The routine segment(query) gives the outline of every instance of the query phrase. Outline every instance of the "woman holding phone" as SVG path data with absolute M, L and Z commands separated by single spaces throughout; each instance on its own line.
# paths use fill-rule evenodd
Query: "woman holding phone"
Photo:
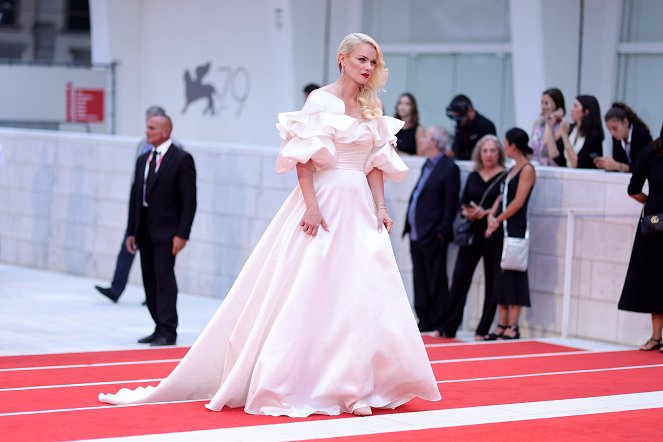
M 595 159 L 602 156 L 602 144 L 604 137 L 599 103 L 595 97 L 590 95 L 578 95 L 574 101 L 571 111 L 572 125 L 562 119 L 561 126 L 561 138 L 564 148 L 564 152 L 568 160 L 568 166 L 574 168 L 596 169 Z
M 491 208 L 500 195 L 501 185 L 506 177 L 504 166 L 505 156 L 499 139 L 493 135 L 485 135 L 477 142 L 472 155 L 474 170 L 468 175 L 461 200 L 461 216 L 473 222 L 474 235 L 471 243 L 460 247 L 454 269 L 448 304 L 444 313 L 440 329 L 433 336 L 440 337 L 454 337 L 461 324 L 467 296 L 475 270 L 481 258 L 483 259 L 485 286 L 485 295 L 482 316 L 475 332 L 475 340 L 482 340 L 488 334 L 496 312 L 496 306 L 492 300 L 494 274 L 499 271 L 499 265 L 501 249 L 493 240 L 484 238 L 487 225 L 487 216 Z
M 565 115 L 565 102 L 562 92 L 557 88 L 549 88 L 542 93 L 541 102 L 541 113 L 536 119 L 532 129 L 529 146 L 533 152 L 531 159 L 535 164 L 546 166 L 558 166 L 565 167 L 567 163 L 564 153 L 564 146 L 561 140 L 561 122 Z

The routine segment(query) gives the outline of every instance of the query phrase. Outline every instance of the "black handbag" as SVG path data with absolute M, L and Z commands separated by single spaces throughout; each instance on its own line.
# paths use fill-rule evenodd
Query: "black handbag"
M 663 212 L 658 214 L 642 215 L 641 219 L 640 230 L 642 236 L 654 236 L 663 235 Z
M 472 245 L 474 239 L 475 231 L 474 222 L 466 218 L 462 217 L 459 212 L 457 220 L 454 224 L 454 235 L 453 244 L 460 246 L 460 247 Z M 478 206 L 482 207 L 484 201 L 488 193 L 497 183 L 501 181 L 504 176 L 507 172 L 505 170 L 484 192 Z
M 459 246 L 468 246 L 473 243 L 474 235 L 474 223 L 468 219 L 460 216 L 458 218 L 459 220 L 454 228 L 454 234 L 453 243 Z

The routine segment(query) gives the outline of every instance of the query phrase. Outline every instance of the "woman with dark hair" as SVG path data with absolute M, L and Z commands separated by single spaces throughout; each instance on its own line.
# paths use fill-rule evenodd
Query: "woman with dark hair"
M 565 101 L 562 92 L 557 88 L 551 88 L 544 91 L 541 98 L 541 113 L 535 121 L 533 127 L 529 145 L 533 149 L 532 160 L 542 166 L 566 166 L 566 159 L 564 155 L 563 143 L 557 144 L 561 137 L 561 122 L 565 115 Z
M 627 273 L 618 307 L 621 310 L 651 314 L 652 326 L 652 335 L 639 349 L 649 351 L 661 348 L 663 323 L 663 272 L 661 272 L 660 253 L 663 248 L 663 234 L 643 236 L 639 224 L 636 228 L 635 238 Z M 639 160 L 635 166 L 628 188 L 628 194 L 637 201 L 644 204 L 642 217 L 652 217 L 656 214 L 663 214 L 663 126 L 659 138 L 653 142 L 651 146 L 644 149 Z M 644 182 L 648 182 L 649 194 L 643 193 Z
M 633 170 L 642 150 L 652 142 L 652 137 L 649 128 L 631 108 L 622 102 L 615 102 L 605 115 L 604 119 L 607 127 L 612 135 L 613 148 L 612 151 L 612 157 L 607 156 L 596 158 L 595 162 L 598 168 L 611 171 L 629 172 Z
M 596 169 L 597 167 L 594 162 L 595 158 L 602 156 L 602 143 L 604 138 L 604 134 L 602 126 L 600 107 L 598 102 L 594 96 L 588 95 L 578 95 L 574 101 L 571 111 L 572 125 L 562 119 L 561 126 L 561 138 L 569 168 L 579 168 Z
M 482 137 L 475 146 L 472 157 L 475 170 L 467 176 L 461 200 L 461 216 L 473 222 L 473 238 L 471 243 L 460 247 L 454 268 L 449 297 L 440 328 L 434 336 L 454 338 L 461 324 L 466 301 L 474 273 L 480 259 L 483 259 L 485 286 L 485 295 L 482 316 L 476 329 L 475 340 L 483 340 L 488 333 L 495 316 L 496 307 L 492 300 L 494 274 L 499 271 L 499 259 L 502 248 L 497 248 L 495 242 L 484 238 L 487 225 L 487 216 L 495 201 L 499 199 L 501 185 L 506 175 L 504 171 L 504 153 L 498 137 L 489 134 Z
M 410 92 L 405 92 L 399 96 L 395 109 L 394 117 L 401 120 L 405 123 L 402 129 L 396 135 L 398 141 L 396 147 L 398 151 L 412 155 L 419 155 L 418 141 L 426 132 L 419 122 L 419 116 L 417 104 L 415 97 Z
M 528 146 L 528 134 L 520 128 L 513 128 L 506 132 L 504 143 L 504 149 L 507 156 L 516 161 L 507 176 L 503 193 L 503 198 L 498 198 L 495 202 L 488 217 L 488 226 L 485 234 L 488 239 L 494 232 L 498 232 L 495 239 L 499 244 L 499 250 L 502 250 L 503 234 L 513 237 L 525 238 L 528 228 L 527 211 L 529 199 L 536 180 L 536 173 L 527 156 L 533 152 Z M 495 273 L 493 297 L 493 302 L 499 305 L 499 322 L 495 330 L 486 337 L 487 340 L 506 339 L 518 339 L 520 335 L 518 325 L 520 311 L 523 306 L 530 307 L 530 297 L 527 271 L 503 270 Z M 498 230 L 503 222 L 504 230 Z

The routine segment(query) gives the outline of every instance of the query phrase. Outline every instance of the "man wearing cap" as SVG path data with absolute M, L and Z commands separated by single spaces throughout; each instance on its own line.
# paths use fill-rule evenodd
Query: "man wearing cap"
M 461 94 L 454 97 L 446 109 L 447 116 L 456 122 L 456 129 L 451 151 L 446 151 L 457 160 L 470 160 L 475 145 L 480 138 L 488 134 L 496 135 L 496 128 L 492 121 L 477 112 L 473 107 L 471 100 L 466 96 Z

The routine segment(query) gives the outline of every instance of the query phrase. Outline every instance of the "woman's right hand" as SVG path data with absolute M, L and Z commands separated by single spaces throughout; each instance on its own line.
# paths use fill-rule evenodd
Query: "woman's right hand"
M 300 226 L 304 232 L 308 235 L 312 236 L 316 236 L 318 231 L 318 227 L 321 226 L 325 231 L 329 231 L 328 227 L 325 221 L 320 212 L 319 207 L 316 206 L 312 207 L 307 207 L 307 208 L 300 222 Z
M 472 221 L 480 220 L 486 215 L 486 211 L 482 207 L 478 206 L 475 202 L 471 201 L 469 206 L 463 206 L 462 213 L 464 217 Z

